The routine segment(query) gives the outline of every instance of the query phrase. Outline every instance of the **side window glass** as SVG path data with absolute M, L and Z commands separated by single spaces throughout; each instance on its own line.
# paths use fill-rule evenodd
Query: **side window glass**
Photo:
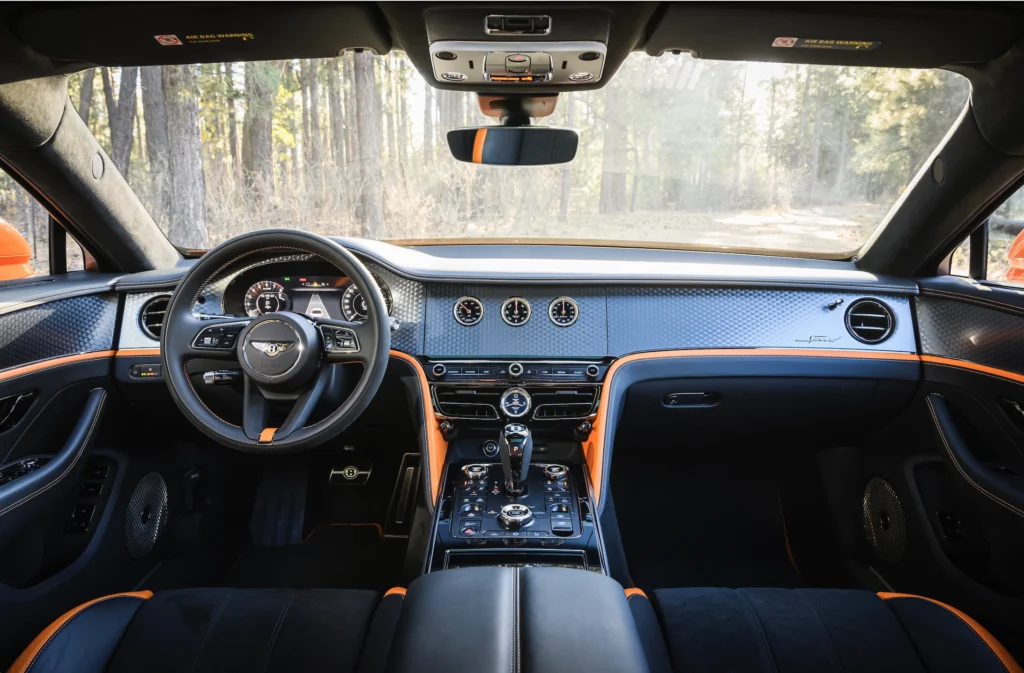
M 1021 218 L 1007 217 L 996 214 L 989 219 L 988 228 L 988 240 L 989 244 L 987 278 L 990 282 L 1024 285 L 1024 213 L 1020 213 Z M 1004 210 L 1005 204 L 997 213 Z
M 45 209 L 26 191 L 4 172 L 0 171 L 0 280 L 10 280 L 35 275 L 49 275 L 49 216 Z
M 950 274 L 956 276 L 967 278 L 970 274 L 970 237 L 969 237 L 953 252 L 950 265 Z

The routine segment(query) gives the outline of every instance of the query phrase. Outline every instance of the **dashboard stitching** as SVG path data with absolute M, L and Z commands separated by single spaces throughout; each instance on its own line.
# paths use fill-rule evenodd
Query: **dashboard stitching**
M 938 363 L 925 360 L 921 364 L 928 366 L 940 367 L 950 369 L 959 372 L 967 372 L 980 375 L 987 376 L 1001 382 L 1010 383 L 1016 385 L 1024 385 L 1024 383 L 1000 376 L 968 367 Z

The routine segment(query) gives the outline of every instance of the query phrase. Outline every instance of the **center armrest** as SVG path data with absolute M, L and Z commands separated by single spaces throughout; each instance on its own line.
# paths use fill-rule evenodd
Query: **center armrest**
M 454 670 L 472 670 L 479 673 L 562 673 L 571 670 L 648 673 L 645 655 L 621 585 L 610 578 L 590 571 L 552 567 L 507 568 L 494 566 L 454 569 L 424 575 L 410 585 L 393 644 L 388 667 L 388 673 L 448 673 Z

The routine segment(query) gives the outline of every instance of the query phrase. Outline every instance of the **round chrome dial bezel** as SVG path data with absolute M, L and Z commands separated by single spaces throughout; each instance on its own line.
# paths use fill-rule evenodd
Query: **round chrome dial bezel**
M 548 315 L 549 319 L 555 326 L 564 328 L 572 326 L 578 319 L 580 314 L 580 309 L 578 303 L 570 297 L 566 296 L 554 298 L 549 304 L 548 309 Z M 570 322 L 564 323 L 557 322 L 552 314 L 555 304 L 559 302 L 568 302 L 575 310 L 575 314 L 573 318 Z
M 361 295 L 361 291 L 355 283 L 350 280 L 342 294 L 340 302 L 342 318 L 351 322 L 365 322 L 367 316 L 359 314 L 355 308 L 355 294 Z M 394 302 L 393 295 L 389 287 L 380 276 L 371 272 L 371 274 L 378 286 L 384 298 L 387 311 L 389 318 L 392 314 Z
M 514 296 L 507 299 L 502 303 L 501 310 L 501 316 L 503 321 L 510 326 L 515 327 L 520 327 L 526 324 L 532 316 L 532 307 L 528 301 L 524 298 L 519 296 Z M 505 310 L 508 305 L 515 301 L 521 301 L 526 307 L 526 317 L 521 323 L 514 323 L 508 320 L 505 313 Z
M 499 407 L 500 411 L 510 418 L 521 418 L 527 415 L 532 407 L 532 400 L 529 394 L 525 389 L 518 387 L 514 387 L 506 390 L 501 396 L 499 403 Z M 505 404 L 506 398 L 514 393 L 518 393 L 526 400 L 526 405 L 522 412 L 517 414 L 509 413 L 505 408 Z
M 453 305 L 453 316 L 457 323 L 463 326 L 470 327 L 480 324 L 485 314 L 485 310 L 483 302 L 477 298 L 472 296 L 462 296 Z M 466 322 L 460 318 L 458 307 L 465 301 L 475 302 L 479 306 L 480 314 L 478 318 L 472 322 Z

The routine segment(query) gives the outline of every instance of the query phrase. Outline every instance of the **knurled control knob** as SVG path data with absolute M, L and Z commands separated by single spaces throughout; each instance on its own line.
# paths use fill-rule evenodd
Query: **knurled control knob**
M 516 362 L 512 362 L 508 367 L 508 373 L 511 378 L 518 378 L 522 375 L 523 371 L 523 364 Z
M 480 480 L 485 479 L 488 475 L 488 468 L 486 465 L 478 464 L 470 464 L 463 467 L 463 472 L 466 477 L 472 480 Z
M 502 507 L 498 516 L 499 523 L 506 528 L 511 530 L 515 530 L 523 528 L 529 525 L 533 522 L 534 518 L 533 512 L 528 506 L 517 503 L 512 503 Z
M 586 367 L 585 372 L 586 376 L 590 379 L 596 379 L 600 374 L 600 369 L 597 365 L 591 364 Z
M 437 378 L 443 378 L 446 372 L 446 366 L 440 363 L 436 363 L 432 368 L 433 375 Z
M 551 481 L 559 481 L 565 479 L 568 473 L 568 469 L 565 465 L 552 464 L 544 467 L 544 474 L 545 478 Z

